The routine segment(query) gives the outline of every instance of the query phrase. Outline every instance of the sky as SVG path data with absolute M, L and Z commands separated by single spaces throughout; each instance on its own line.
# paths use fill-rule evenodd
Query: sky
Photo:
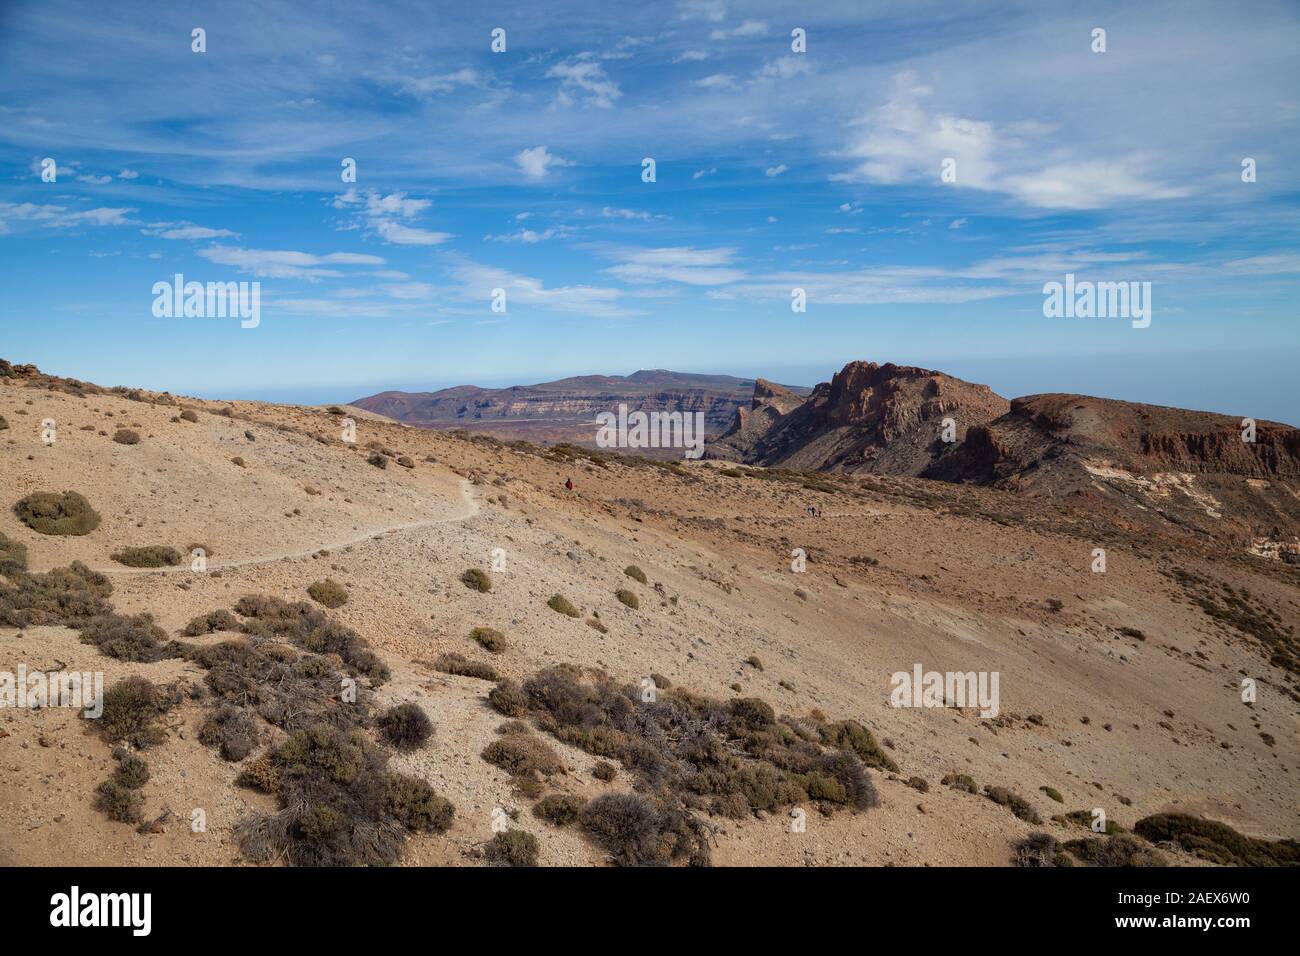
M 0 356 L 80 379 L 204 396 L 314 402 L 345 401 L 383 389 L 532 383 L 573 374 L 624 374 L 643 368 L 727 373 L 811 386 L 854 359 L 922 365 L 988 384 L 1005 396 L 1060 390 L 1300 423 L 1300 243 L 1300 5 L 1277 3 L 840 2 L 466 3 L 104 3 L 0 1 Z M 1045 283 L 1075 281 L 1150 283 L 1151 324 L 1137 329 L 1128 318 L 1045 316 Z M 155 315 L 155 282 L 258 282 L 259 324 L 245 329 L 236 317 Z

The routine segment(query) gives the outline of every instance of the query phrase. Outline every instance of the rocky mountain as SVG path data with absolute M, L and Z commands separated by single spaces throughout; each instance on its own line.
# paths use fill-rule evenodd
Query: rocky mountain
M 785 388 L 758 381 L 749 408 L 740 410 L 731 428 L 708 446 L 707 456 L 797 470 L 821 470 L 916 475 L 929 468 L 942 453 L 965 436 L 969 428 L 989 421 L 1008 411 L 1009 402 L 984 385 L 970 383 L 936 371 L 907 366 L 852 361 L 828 382 L 818 385 L 805 401 Z M 950 419 L 949 442 L 945 443 L 945 419 Z
M 599 412 L 616 412 L 622 403 L 631 411 L 703 412 L 707 434 L 714 435 L 727 429 L 739 408 L 750 401 L 758 383 L 753 379 L 644 369 L 627 376 L 580 376 L 536 384 L 491 389 L 465 385 L 431 392 L 387 391 L 356 400 L 350 404 L 408 424 L 436 428 L 461 428 L 488 431 L 497 436 L 591 444 L 594 437 L 594 419 Z M 809 388 L 775 386 L 795 396 L 807 396 Z
M 757 381 L 749 407 L 739 409 L 730 429 L 709 444 L 705 456 L 749 464 L 798 470 L 903 475 L 993 487 L 1042 498 L 1070 497 L 1091 508 L 1117 512 L 1141 523 L 1170 522 L 1197 536 L 1233 540 L 1255 552 L 1291 560 L 1300 554 L 1300 429 L 1273 422 L 1254 422 L 1253 442 L 1243 438 L 1243 420 L 1224 415 L 1068 394 L 1046 394 L 1006 400 L 985 387 L 925 369 L 853 361 L 805 400 L 768 382 Z

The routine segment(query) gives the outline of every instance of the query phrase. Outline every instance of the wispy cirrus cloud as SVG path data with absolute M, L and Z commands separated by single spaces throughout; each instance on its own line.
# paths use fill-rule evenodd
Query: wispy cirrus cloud
M 385 260 L 378 256 L 346 252 L 317 255 L 300 251 L 251 249 L 220 245 L 214 245 L 197 251 L 197 255 L 216 264 L 231 266 L 241 271 L 265 278 L 300 279 L 311 281 L 343 275 L 334 266 L 384 265 Z

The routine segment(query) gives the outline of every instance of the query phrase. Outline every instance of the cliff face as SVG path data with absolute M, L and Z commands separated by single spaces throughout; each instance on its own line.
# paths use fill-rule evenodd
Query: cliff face
M 644 370 L 628 376 L 584 376 L 533 385 L 493 389 L 463 386 L 425 393 L 387 391 L 352 402 L 356 406 L 410 424 L 438 428 L 462 427 L 492 432 L 498 436 L 589 443 L 593 440 L 595 416 L 602 412 L 617 412 L 620 405 L 627 405 L 629 411 L 703 413 L 707 435 L 721 433 L 732 423 L 738 410 L 751 403 L 756 392 L 788 395 L 796 406 L 809 390 L 788 388 L 767 382 L 716 375 L 698 375 L 660 370 Z
M 858 361 L 849 363 L 828 382 L 817 386 L 808 400 L 795 404 L 789 396 L 775 396 L 756 390 L 749 415 L 743 415 L 710 448 L 711 455 L 757 464 L 807 470 L 868 471 L 896 474 L 917 474 L 951 446 L 943 441 L 944 419 L 953 419 L 953 437 L 959 441 L 969 428 L 1006 412 L 1009 403 L 985 386 L 966 382 L 938 372 L 919 368 Z

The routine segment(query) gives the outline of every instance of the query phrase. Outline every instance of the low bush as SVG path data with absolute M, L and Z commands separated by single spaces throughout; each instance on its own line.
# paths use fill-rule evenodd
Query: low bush
M 533 808 L 534 815 L 553 825 L 561 827 L 566 826 L 577 820 L 583 807 L 587 802 L 586 798 L 577 795 L 559 794 L 551 794 L 541 799 Z
M 257 724 L 252 715 L 246 708 L 235 706 L 229 703 L 221 703 L 209 716 L 200 728 L 198 736 L 200 742 L 205 745 L 218 747 L 222 759 L 236 763 L 248 756 L 257 745 L 260 735 Z
M 472 629 L 469 636 L 484 649 L 492 653 L 501 653 L 505 651 L 507 644 L 505 637 L 501 632 L 495 629 L 486 627 L 477 627 Z
M 1173 843 L 1202 859 L 1222 865 L 1263 867 L 1300 865 L 1300 843 L 1294 840 L 1268 841 L 1249 837 L 1220 822 L 1179 813 L 1161 813 L 1141 819 L 1134 826 L 1135 833 L 1149 841 Z
M 469 677 L 491 681 L 498 681 L 498 674 L 493 666 L 485 662 L 472 661 L 457 653 L 451 652 L 440 655 L 434 663 L 435 670 L 455 676 Z
M 547 606 L 557 612 L 573 618 L 579 617 L 580 613 L 576 607 L 562 595 L 556 594 L 547 601 Z
M 184 409 L 179 414 L 179 418 L 184 421 L 192 423 L 197 423 L 199 419 L 198 418 L 197 412 L 192 409 Z
M 683 860 L 693 865 L 707 865 L 710 857 L 708 835 L 703 825 L 688 813 L 676 808 L 663 806 L 640 794 L 606 794 L 589 801 L 579 813 L 580 824 L 596 843 L 608 852 L 620 866 L 659 866 Z
M 113 561 L 130 567 L 141 568 L 154 568 L 168 566 L 178 566 L 181 562 L 181 554 L 173 547 L 161 545 L 124 548 L 109 555 Z
M 635 610 L 639 609 L 639 597 L 632 591 L 625 589 L 618 589 L 615 594 L 616 598 L 623 604 L 631 609 Z
M 1037 832 L 1014 844 L 1014 866 L 1032 868 L 1053 867 L 1058 865 L 1057 853 L 1059 845 L 1055 837 L 1047 833 Z
M 1076 858 L 1092 867 L 1159 867 L 1167 865 L 1164 856 L 1132 835 L 1122 834 L 1089 839 L 1079 839 L 1065 842 L 1062 847 Z
M 187 636 L 198 636 L 220 631 L 236 632 L 240 630 L 240 624 L 238 620 L 228 609 L 218 609 L 207 614 L 198 616 L 190 620 L 182 631 Z
M 173 688 L 161 688 L 143 676 L 131 676 L 122 679 L 104 692 L 102 713 L 98 720 L 99 730 L 110 743 L 125 742 L 141 750 L 161 743 L 165 738 L 165 732 L 161 725 L 161 717 L 179 701 L 179 691 Z
M 118 429 L 111 438 L 116 443 L 126 445 L 136 445 L 141 441 L 139 433 L 130 429 Z
M 103 812 L 112 820 L 116 822 L 139 824 L 143 818 L 143 800 L 138 791 L 126 787 L 113 779 L 98 784 L 94 804 L 95 808 Z
M 349 598 L 348 590 L 341 584 L 330 578 L 320 581 L 316 581 L 308 587 L 307 592 L 313 600 L 327 608 L 334 609 L 346 604 Z
M 1000 805 L 1008 807 L 1016 817 L 1032 824 L 1042 824 L 1041 818 L 1031 804 L 1023 797 L 1007 788 L 986 785 L 984 789 L 987 798 Z
M 554 749 L 543 740 L 531 735 L 512 734 L 494 741 L 485 748 L 481 755 L 484 760 L 514 776 L 523 776 L 537 774 L 548 776 L 564 773 L 564 768 L 561 759 Z
M 1059 803 L 1064 803 L 1064 799 L 1058 790 L 1049 786 L 1040 786 L 1039 790 L 1051 799 Z
M 978 794 L 979 790 L 977 784 L 969 775 L 956 773 L 952 773 L 944 776 L 940 783 L 954 789 L 959 790 L 973 794 Z
M 647 584 L 648 580 L 644 571 L 635 565 L 630 565 L 624 569 L 624 574 L 642 584 Z
M 460 578 L 461 582 L 471 589 L 484 593 L 490 592 L 492 588 L 492 579 L 487 572 L 477 568 L 472 568 L 465 571 Z
M 131 617 L 110 613 L 90 620 L 81 629 L 80 642 L 98 647 L 101 653 L 119 660 L 148 663 L 180 655 L 179 646 L 168 640 L 166 633 L 154 621 L 152 615 L 145 613 Z
M 100 525 L 100 517 L 81 494 L 70 490 L 61 493 L 45 492 L 36 492 L 20 500 L 14 507 L 14 512 L 21 521 L 33 530 L 43 534 L 79 536 L 89 534 Z
M 527 699 L 518 684 L 508 677 L 499 681 L 489 693 L 488 700 L 495 710 L 507 717 L 521 717 L 527 713 Z
M 27 567 L 27 547 L 22 543 L 9 538 L 4 533 L 0 531 L 0 575 L 9 575 L 15 572 L 25 571 Z
M 540 847 L 537 838 L 531 834 L 521 830 L 510 830 L 497 834 L 485 845 L 484 856 L 492 865 L 516 867 L 532 867 L 537 865 Z
M 423 709 L 413 702 L 407 702 L 391 707 L 378 718 L 377 725 L 384 738 L 390 745 L 399 750 L 408 751 L 417 749 L 425 744 L 433 734 L 434 728 L 432 722 Z

